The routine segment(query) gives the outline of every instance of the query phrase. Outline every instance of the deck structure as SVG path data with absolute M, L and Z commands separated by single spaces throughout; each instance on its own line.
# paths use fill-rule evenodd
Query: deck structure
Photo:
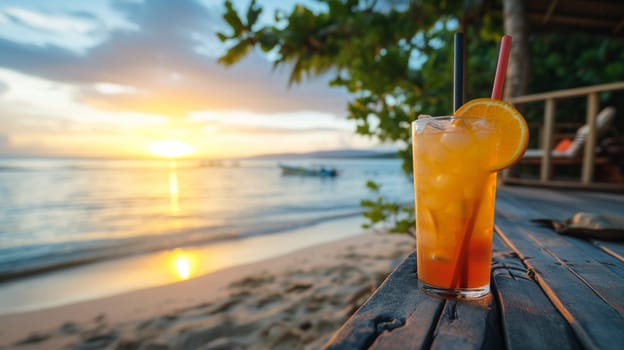
M 621 164 L 613 164 L 605 157 L 597 158 L 594 150 L 598 142 L 596 128 L 596 117 L 600 109 L 599 100 L 599 93 L 624 90 L 624 82 L 611 83 L 528 95 L 515 97 L 506 100 L 512 104 L 519 105 L 530 103 L 544 103 L 543 127 L 538 136 L 542 136 L 539 142 L 542 152 L 542 156 L 537 163 L 540 167 L 539 179 L 526 179 L 512 176 L 511 168 L 503 171 L 502 179 L 504 183 L 561 187 L 568 187 L 624 190 L 624 182 L 617 180 L 606 182 L 595 182 L 595 170 L 597 166 L 621 167 Z M 559 159 L 560 165 L 562 160 L 572 165 L 578 165 L 581 169 L 581 175 L 579 180 L 561 180 L 553 179 L 553 168 L 555 161 L 551 153 L 555 141 L 554 136 L 556 108 L 556 103 L 561 100 L 580 97 L 584 97 L 588 100 L 585 113 L 588 132 L 584 146 L 584 150 L 581 157 L 569 159 Z M 624 111 L 616 111 L 616 118 L 621 118 Z
M 497 197 L 491 286 L 493 290 L 489 297 L 476 301 L 451 301 L 428 296 L 418 289 L 416 273 L 416 256 L 412 254 L 393 272 L 366 303 L 339 329 L 325 346 L 326 349 L 610 349 L 624 349 L 624 243 L 575 238 L 562 235 L 532 223 L 531 219 L 544 217 L 562 220 L 580 211 L 617 215 L 624 215 L 624 195 L 580 191 L 508 187 L 500 187 Z

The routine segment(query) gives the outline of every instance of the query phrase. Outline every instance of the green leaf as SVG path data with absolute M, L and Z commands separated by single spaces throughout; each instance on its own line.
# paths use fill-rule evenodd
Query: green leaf
M 378 184 L 370 180 L 369 179 L 366 183 L 366 187 L 370 190 L 376 192 L 377 192 L 380 190 L 381 186 Z
M 365 207 L 374 207 L 376 205 L 375 202 L 374 202 L 370 200 L 361 200 L 360 202 L 360 206 Z
M 238 14 L 234 9 L 231 1 L 227 0 L 225 3 L 226 11 L 223 17 L 226 22 L 233 29 L 235 37 L 241 34 L 245 28 Z
M 221 42 L 225 42 L 229 37 L 226 35 L 220 32 L 217 32 L 217 35 Z
M 400 220 L 396 223 L 395 227 L 392 228 L 392 232 L 401 233 L 406 233 L 415 226 L 415 222 L 408 220 Z
M 256 23 L 262 11 L 261 7 L 257 5 L 255 0 L 252 0 L 248 8 L 246 17 L 247 21 L 247 26 L 246 26 L 248 30 L 252 30 L 253 27 Z
M 263 31 L 258 35 L 258 39 L 261 49 L 265 51 L 269 51 L 276 47 L 279 43 L 279 39 L 277 35 L 275 33 L 268 31 Z
M 248 53 L 251 48 L 251 45 L 245 41 L 242 41 L 237 44 L 229 49 L 226 54 L 218 59 L 218 62 L 225 65 L 231 65 L 237 62 L 241 59 Z

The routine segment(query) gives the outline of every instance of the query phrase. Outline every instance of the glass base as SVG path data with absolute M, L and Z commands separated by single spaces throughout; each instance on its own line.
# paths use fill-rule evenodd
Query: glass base
M 432 296 L 439 297 L 447 299 L 479 299 L 484 297 L 489 294 L 490 290 L 489 284 L 482 287 L 476 288 L 445 288 L 432 286 L 420 281 L 421 289 L 427 294 Z

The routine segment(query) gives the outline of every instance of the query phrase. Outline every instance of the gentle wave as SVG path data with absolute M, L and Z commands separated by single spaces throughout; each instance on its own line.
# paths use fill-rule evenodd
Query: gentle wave
M 151 170 L 172 169 L 180 170 L 191 169 L 230 169 L 234 168 L 259 169 L 273 169 L 278 170 L 274 164 L 259 163 L 253 160 L 231 160 L 215 162 L 216 161 L 194 160 L 168 161 L 154 160 L 104 161 L 65 160 L 51 161 L 49 160 L 37 162 L 17 161 L 12 161 L 0 158 L 0 162 L 5 163 L 0 165 L 0 172 L 41 171 L 108 171 L 112 170 L 119 171 Z
M 16 166 L 0 166 L 0 172 L 11 172 L 30 171 L 37 171 L 37 169 L 35 168 L 24 167 Z
M 27 171 L 32 172 L 55 171 L 120 171 L 147 170 L 154 169 L 152 170 L 168 169 L 172 168 L 166 164 L 164 165 L 140 166 L 126 166 L 108 167 L 68 165 L 64 166 L 0 166 L 0 172 L 18 172 Z M 206 166 L 198 165 L 175 165 L 176 170 L 193 169 L 206 168 Z
M 303 220 L 293 220 L 285 222 L 266 223 L 262 225 L 250 225 L 242 227 L 202 227 L 164 235 L 133 237 L 118 239 L 103 240 L 75 241 L 15 247 L 0 249 L 0 282 L 5 282 L 11 280 L 64 269 L 102 261 L 121 258 L 129 256 L 183 247 L 209 244 L 226 240 L 233 240 L 262 235 L 282 233 L 301 228 L 317 225 L 329 221 L 343 219 L 361 215 L 360 209 L 337 214 L 311 218 Z

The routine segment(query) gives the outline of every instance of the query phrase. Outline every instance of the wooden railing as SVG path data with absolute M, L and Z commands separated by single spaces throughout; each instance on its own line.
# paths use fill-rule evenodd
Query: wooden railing
M 545 105 L 544 112 L 544 123 L 543 138 L 541 141 L 543 152 L 540 170 L 540 178 L 539 182 L 543 184 L 549 184 L 552 174 L 552 158 L 554 121 L 556 109 L 556 101 L 559 100 L 573 97 L 586 96 L 587 100 L 586 119 L 586 123 L 589 127 L 589 130 L 584 149 L 581 174 L 581 184 L 588 186 L 593 182 L 596 139 L 596 116 L 599 111 L 599 93 L 603 92 L 619 90 L 624 90 L 624 81 L 606 84 L 563 90 L 520 96 L 506 99 L 509 102 L 516 105 L 520 104 L 544 101 Z M 503 179 L 509 179 L 509 172 L 503 172 Z M 621 114 L 622 110 L 617 112 Z

